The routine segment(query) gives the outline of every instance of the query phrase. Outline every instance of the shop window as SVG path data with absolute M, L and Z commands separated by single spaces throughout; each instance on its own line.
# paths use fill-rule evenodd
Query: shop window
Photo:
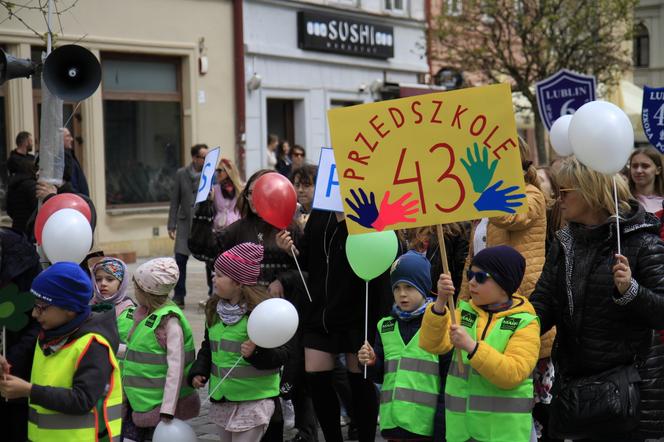
M 402 13 L 405 12 L 405 6 L 406 0 L 385 0 L 385 10 L 389 11 L 394 12 Z
M 130 206 L 163 205 L 169 201 L 177 168 L 182 165 L 182 107 L 180 69 L 180 60 L 171 58 L 123 57 L 112 54 L 102 54 L 102 76 L 104 119 L 106 197 L 108 208 Z
M 649 33 L 647 28 L 642 22 L 635 27 L 633 43 L 633 61 L 635 67 L 649 67 Z

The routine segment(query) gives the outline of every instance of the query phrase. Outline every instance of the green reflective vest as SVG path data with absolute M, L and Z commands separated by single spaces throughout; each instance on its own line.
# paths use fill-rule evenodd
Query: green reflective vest
M 122 388 L 120 374 L 115 356 L 107 340 L 99 334 L 89 333 L 67 344 L 53 354 L 46 356 L 36 344 L 31 375 L 31 384 L 71 389 L 74 375 L 81 357 L 94 340 L 108 348 L 110 362 L 113 368 L 110 379 L 99 381 L 108 383 L 108 389 L 104 397 L 100 399 L 97 406 L 85 414 L 79 415 L 63 414 L 30 402 L 28 426 L 28 437 L 31 442 L 58 442 L 62 441 L 81 442 L 98 441 L 100 435 L 108 434 L 108 440 L 119 442 L 121 431 Z
M 404 344 L 400 334 L 398 321 L 393 318 L 383 318 L 378 324 L 378 328 L 384 348 L 384 380 L 382 385 L 380 403 L 380 431 L 399 427 L 416 434 L 429 437 L 433 435 L 434 418 L 440 386 L 439 369 L 439 357 L 424 350 L 419 347 L 419 330 L 408 344 Z
M 117 323 L 120 340 L 120 343 L 126 344 L 128 335 L 133 325 L 134 313 L 136 307 L 129 307 L 121 312 L 120 316 L 117 319 Z
M 499 388 L 484 378 L 469 365 L 466 352 L 461 350 L 464 367 L 463 374 L 459 373 L 457 366 L 457 353 L 455 350 L 448 374 L 445 391 L 446 423 L 446 438 L 448 442 L 465 442 L 470 440 L 480 442 L 529 442 L 531 433 L 532 421 L 531 413 L 534 402 L 534 397 L 532 376 L 526 379 L 517 387 L 507 390 Z M 497 320 L 488 335 L 484 337 L 484 342 L 503 354 L 512 335 L 538 318 L 533 314 L 522 312 L 503 317 Z M 458 301 L 462 324 L 473 339 L 477 340 L 477 322 L 478 314 L 467 301 Z
M 265 370 L 261 370 L 254 367 L 241 356 L 240 349 L 242 343 L 249 339 L 247 332 L 248 316 L 245 315 L 238 323 L 231 325 L 226 325 L 221 321 L 217 321 L 212 327 L 208 327 L 208 334 L 212 359 L 212 364 L 210 378 L 209 391 L 213 392 L 212 398 L 217 401 L 225 398 L 230 401 L 248 401 L 275 397 L 279 395 L 279 386 L 280 380 L 278 368 Z M 216 388 L 221 379 L 230 372 L 219 388 Z
M 122 373 L 123 385 L 126 397 L 134 411 L 147 412 L 161 405 L 168 367 L 166 349 L 162 348 L 156 338 L 155 331 L 164 316 L 171 314 L 178 316 L 183 331 L 184 339 L 185 366 L 179 396 L 181 398 L 190 394 L 195 390 L 187 385 L 186 377 L 195 358 L 195 351 L 192 333 L 189 323 L 182 312 L 176 305 L 169 303 L 149 315 L 138 324 L 128 340 L 126 353 L 123 362 Z

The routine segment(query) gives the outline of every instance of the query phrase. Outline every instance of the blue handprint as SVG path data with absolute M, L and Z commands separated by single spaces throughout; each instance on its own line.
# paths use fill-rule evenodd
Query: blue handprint
M 378 210 L 376 206 L 374 193 L 372 191 L 368 199 L 364 189 L 359 188 L 360 198 L 352 188 L 350 191 L 355 201 L 354 202 L 349 198 L 345 199 L 346 203 L 356 212 L 357 216 L 352 215 L 348 215 L 349 218 L 366 228 L 373 228 L 372 225 L 378 217 Z
M 468 162 L 461 157 L 461 162 L 467 171 L 473 183 L 473 190 L 478 193 L 480 193 L 484 191 L 492 180 L 494 173 L 498 164 L 498 160 L 494 160 L 489 166 L 488 155 L 488 149 L 484 146 L 481 159 L 480 155 L 478 143 L 474 143 L 475 158 L 473 156 L 470 147 L 467 148 L 467 154 Z
M 502 179 L 487 189 L 481 194 L 479 199 L 473 204 L 478 211 L 488 211 L 492 210 L 503 211 L 512 214 L 516 213 L 513 208 L 523 205 L 523 202 L 513 201 L 518 199 L 525 198 L 525 194 L 509 194 L 518 189 L 518 186 L 512 186 L 499 191 L 498 188 L 503 184 L 503 180 Z

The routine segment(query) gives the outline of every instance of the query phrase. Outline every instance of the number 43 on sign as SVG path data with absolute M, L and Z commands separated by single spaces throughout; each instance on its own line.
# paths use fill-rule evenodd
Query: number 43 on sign
M 509 84 L 500 84 L 448 92 L 438 93 L 330 110 L 328 116 L 335 159 L 337 165 L 344 210 L 349 220 L 348 229 L 351 234 L 439 224 L 522 212 L 526 211 L 524 183 Z

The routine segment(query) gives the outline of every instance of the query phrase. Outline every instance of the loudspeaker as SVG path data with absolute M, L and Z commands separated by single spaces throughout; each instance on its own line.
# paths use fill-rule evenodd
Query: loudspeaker
M 38 64 L 28 59 L 20 59 L 6 53 L 0 49 L 0 86 L 6 81 L 15 78 L 28 78 L 35 73 Z
M 81 101 L 92 95 L 98 87 L 101 81 L 101 67 L 96 57 L 89 50 L 77 45 L 64 45 L 52 51 L 44 62 L 42 73 L 45 84 L 52 93 L 64 101 Z

